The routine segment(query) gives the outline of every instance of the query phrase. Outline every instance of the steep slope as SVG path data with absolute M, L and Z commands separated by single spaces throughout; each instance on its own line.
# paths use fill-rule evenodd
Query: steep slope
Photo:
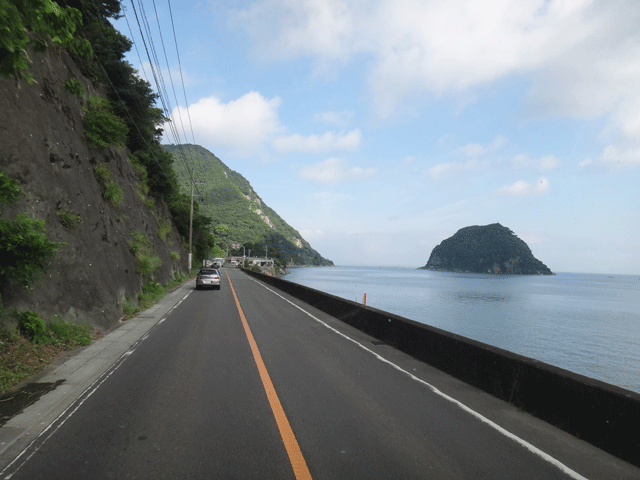
M 212 153 L 199 145 L 171 145 L 162 146 L 175 157 L 174 167 L 184 192 L 191 194 L 190 183 L 184 163 L 179 159 L 182 154 L 188 159 L 189 165 L 193 165 L 196 182 L 203 182 L 197 187 L 202 196 L 200 210 L 214 220 L 214 233 L 216 225 L 225 225 L 229 227 L 226 232 L 216 234 L 216 243 L 225 251 L 242 254 L 242 249 L 233 249 L 233 244 L 247 244 L 255 254 L 263 254 L 266 246 L 271 255 L 277 254 L 287 265 L 334 265 L 331 261 L 324 258 L 303 239 L 299 232 L 286 223 L 279 215 L 263 202 L 247 180 L 240 174 L 230 169 Z
M 496 223 L 484 226 L 471 226 L 463 228 L 434 248 L 426 265 L 421 268 L 433 270 L 476 273 L 507 274 L 552 274 L 551 270 L 539 260 L 535 258 L 526 243 L 515 235 L 510 229 Z
M 72 94 L 62 86 L 70 79 L 78 80 L 88 95 L 99 95 L 91 81 L 83 76 L 71 57 L 58 48 L 51 47 L 42 53 L 28 52 L 33 63 L 29 67 L 36 84 L 0 76 L 0 169 L 20 184 L 26 195 L 2 208 L 2 217 L 9 220 L 24 211 L 34 218 L 44 220 L 47 237 L 52 241 L 63 242 L 44 277 L 31 286 L 0 282 L 0 292 L 5 308 L 31 309 L 46 319 L 59 318 L 99 328 L 110 328 L 121 319 L 125 298 L 135 303 L 142 285 L 153 279 L 166 284 L 176 273 L 186 273 L 186 255 L 180 237 L 171 224 L 171 217 L 165 205 L 144 196 L 138 189 L 140 179 L 134 166 L 129 162 L 126 149 L 111 147 L 97 151 L 88 146 L 83 131 L 83 114 L 84 98 Z M 123 192 L 120 201 L 111 203 L 105 200 L 101 183 L 96 177 L 96 166 Z M 152 273 L 137 273 L 141 263 L 131 247 L 137 243 L 159 267 Z

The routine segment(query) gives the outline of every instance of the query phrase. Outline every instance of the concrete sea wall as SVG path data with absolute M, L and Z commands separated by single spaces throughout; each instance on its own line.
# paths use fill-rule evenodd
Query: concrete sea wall
M 379 340 L 467 383 L 514 405 L 609 453 L 640 467 L 640 394 L 633 392 L 529 358 L 436 328 L 281 279 L 243 270 L 247 273 L 370 335 Z

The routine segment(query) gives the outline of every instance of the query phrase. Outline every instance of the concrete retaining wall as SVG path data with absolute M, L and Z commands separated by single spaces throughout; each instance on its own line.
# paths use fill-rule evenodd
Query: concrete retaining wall
M 243 271 L 394 347 L 465 382 L 512 404 L 622 459 L 640 467 L 640 394 L 633 392 L 507 351 L 398 316 L 284 280 L 245 270 Z

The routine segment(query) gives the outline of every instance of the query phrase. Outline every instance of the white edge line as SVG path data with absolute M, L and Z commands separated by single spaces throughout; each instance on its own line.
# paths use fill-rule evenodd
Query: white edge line
M 436 394 L 456 405 L 482 422 L 493 428 L 508 438 L 512 440 L 547 462 L 558 468 L 564 473 L 576 480 L 587 480 L 586 478 L 568 467 L 553 457 L 528 442 L 513 434 L 494 422 L 455 399 L 442 392 L 432 385 L 400 367 L 372 350 L 334 328 L 270 288 L 252 277 L 249 278 L 267 290 L 284 300 L 327 328 L 355 344 L 373 355 L 381 361 L 390 365 L 397 370 L 405 374 L 414 380 L 426 386 Z
M 61 413 L 33 440 L 0 472 L 0 478 L 9 479 L 23 467 L 57 431 L 97 390 L 124 362 L 142 343 L 149 335 L 150 330 L 154 327 L 164 322 L 171 312 L 181 304 L 191 293 L 191 290 L 180 300 L 157 322 L 125 352 L 119 357 L 109 369 L 102 374 L 88 387 Z M 25 453 L 43 437 L 44 437 L 51 428 L 51 431 L 33 451 L 26 456 L 23 462 L 16 466 L 15 470 L 4 477 L 2 477 Z M 59 424 L 52 428 L 60 419 L 62 419 Z M 75 405 L 81 397 L 83 399 Z

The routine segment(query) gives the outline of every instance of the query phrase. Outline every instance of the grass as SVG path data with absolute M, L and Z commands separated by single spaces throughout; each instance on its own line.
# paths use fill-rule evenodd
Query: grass
M 136 271 L 139 275 L 144 276 L 150 275 L 158 269 L 162 264 L 161 259 L 157 256 L 153 255 L 151 248 L 151 242 L 145 234 L 139 231 L 135 230 L 130 233 L 134 240 L 130 244 L 131 251 L 132 251 L 138 260 L 138 266 Z
M 167 292 L 182 284 L 189 278 L 194 277 L 197 270 L 193 270 L 189 277 L 182 274 L 175 275 L 173 279 L 164 286 L 160 285 L 157 281 L 152 281 L 143 286 L 141 291 L 138 295 L 138 305 L 134 304 L 130 296 L 126 295 L 123 304 L 123 312 L 125 320 L 133 317 L 138 313 L 149 308 L 159 301 Z
M 111 172 L 106 164 L 101 164 L 95 167 L 94 172 L 96 178 L 101 185 L 103 198 L 113 207 L 117 207 L 121 206 L 125 198 L 124 192 L 121 186 L 112 179 Z
M 64 210 L 63 210 L 56 213 L 60 222 L 65 228 L 70 229 L 74 228 L 83 222 L 82 218 L 78 215 L 73 214 Z
M 145 185 L 142 183 L 136 183 L 136 192 L 138 196 L 143 202 L 146 201 L 146 195 L 148 192 L 148 188 L 147 186 L 145 190 Z
M 124 201 L 124 192 L 122 188 L 119 184 L 112 180 L 108 180 L 104 185 L 103 190 L 103 196 L 106 201 L 113 207 L 117 207 L 121 206 Z
M 140 275 L 145 276 L 150 275 L 158 269 L 162 264 L 162 260 L 158 257 L 146 252 L 139 251 L 135 254 L 138 260 L 138 266 L 136 272 Z
M 159 223 L 160 223 L 158 233 L 159 238 L 164 241 L 165 240 L 166 240 L 168 236 L 171 232 L 171 225 L 167 222 L 161 219 Z
M 73 350 L 77 347 L 90 344 L 92 339 L 92 334 L 86 327 L 61 321 L 55 321 L 47 325 L 32 312 L 19 312 L 32 323 L 37 318 L 44 326 L 44 330 L 37 330 L 35 337 L 31 337 L 29 328 L 21 330 L 25 333 L 10 331 L 4 327 L 0 327 L 0 393 L 14 386 L 24 379 L 38 372 L 46 365 L 65 352 Z
M 96 166 L 94 170 L 94 173 L 97 180 L 102 183 L 106 183 L 107 181 L 111 180 L 111 173 L 107 165 L 105 164 L 101 164 L 97 166 Z

